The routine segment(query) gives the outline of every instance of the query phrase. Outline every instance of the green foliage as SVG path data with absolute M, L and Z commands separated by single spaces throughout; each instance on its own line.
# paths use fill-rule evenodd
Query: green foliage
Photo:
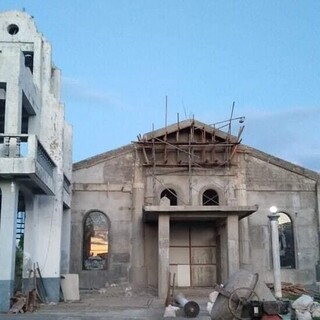
M 24 240 L 22 236 L 17 247 L 16 248 L 15 270 L 15 291 L 19 290 L 20 292 L 22 289 L 22 281 L 23 263 L 23 248 Z

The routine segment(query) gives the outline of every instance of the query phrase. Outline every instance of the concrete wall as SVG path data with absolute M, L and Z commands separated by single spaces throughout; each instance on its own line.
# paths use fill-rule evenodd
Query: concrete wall
M 128 282 L 131 256 L 131 248 L 132 196 L 133 160 L 134 155 L 131 151 L 97 164 L 74 171 L 73 180 L 74 185 L 73 190 L 72 213 L 71 270 L 72 273 L 79 273 L 80 277 L 80 288 L 99 288 L 104 287 L 106 283 Z M 91 211 L 99 211 L 105 214 L 110 220 L 109 245 L 110 250 L 108 259 L 109 263 L 107 270 L 86 271 L 82 269 L 83 222 L 86 214 Z
M 72 270 L 80 273 L 80 282 L 82 287 L 100 287 L 111 281 L 119 282 L 128 280 L 129 269 L 138 264 L 145 275 L 147 285 L 154 288 L 158 286 L 159 267 L 158 226 L 157 221 L 145 223 L 140 218 L 134 222 L 132 209 L 136 210 L 131 193 L 133 186 L 141 185 L 144 192 L 143 205 L 159 205 L 161 192 L 166 188 L 171 188 L 176 191 L 179 205 L 202 205 L 202 193 L 207 189 L 212 188 L 218 192 L 221 206 L 259 206 L 258 211 L 234 224 L 236 217 L 219 221 L 217 225 L 213 223 L 217 236 L 217 281 L 222 282 L 226 281 L 231 271 L 239 267 L 260 273 L 262 278 L 268 282 L 273 282 L 270 230 L 268 215 L 270 206 L 275 205 L 290 216 L 294 223 L 297 265 L 295 269 L 282 269 L 282 281 L 310 283 L 315 280 L 315 265 L 318 259 L 316 196 L 316 184 L 314 180 L 298 173 L 294 173 L 288 163 L 288 168 L 275 165 L 266 160 L 259 159 L 249 153 L 238 153 L 231 168 L 217 167 L 203 169 L 193 168 L 191 180 L 188 169 L 166 168 L 156 167 L 156 179 L 153 178 L 153 168 L 141 166 L 139 159 L 128 149 L 124 148 L 80 162 L 74 166 L 74 189 L 72 216 L 73 251 Z M 82 222 L 85 214 L 92 209 L 100 210 L 109 216 L 111 223 L 112 246 L 110 270 L 104 272 L 81 271 Z M 144 247 L 144 255 L 136 254 L 137 246 L 132 231 L 137 229 L 133 226 L 139 223 L 144 242 L 140 247 Z M 120 263 L 113 256 L 119 254 L 128 258 Z M 135 214 L 141 215 L 140 209 Z M 121 268 L 121 272 L 113 268 Z M 239 261 L 234 257 L 239 255 Z
M 254 272 L 260 272 L 263 276 L 265 281 L 272 282 L 271 240 L 268 216 L 270 213 L 269 208 L 273 205 L 277 206 L 279 212 L 283 212 L 289 215 L 292 220 L 294 228 L 296 263 L 296 269 L 281 269 L 282 281 L 297 283 L 311 283 L 315 281 L 315 268 L 318 258 L 318 247 L 316 201 L 316 183 L 312 180 L 279 167 L 253 157 L 247 156 L 246 160 L 247 172 L 246 187 L 248 203 L 257 203 L 260 209 L 249 218 L 249 230 L 252 255 L 252 264 Z

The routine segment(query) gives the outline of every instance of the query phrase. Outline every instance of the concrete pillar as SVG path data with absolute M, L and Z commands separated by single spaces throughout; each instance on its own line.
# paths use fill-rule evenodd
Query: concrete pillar
M 61 199 L 56 196 L 38 196 L 37 206 L 35 206 L 34 210 L 36 225 L 35 229 L 36 237 L 36 244 L 35 253 L 32 257 L 34 263 L 38 263 L 41 271 L 43 280 L 47 293 L 48 302 L 58 302 L 60 298 L 60 275 L 61 259 L 62 219 L 63 211 Z
M 147 287 L 147 273 L 145 265 L 144 252 L 144 236 L 143 219 L 144 191 L 144 185 L 142 179 L 142 173 L 140 168 L 135 168 L 135 181 L 133 185 L 133 191 L 132 200 L 133 204 L 132 213 L 132 266 L 130 272 L 131 283 L 136 287 Z
M 236 215 L 229 215 L 227 218 L 227 246 L 228 268 L 228 277 L 233 273 L 239 270 L 239 227 L 238 216 Z
M 239 240 L 240 262 L 240 267 L 247 270 L 252 271 L 251 253 L 250 248 L 249 225 L 249 217 L 239 220 Z M 246 179 L 246 165 L 245 156 L 246 155 L 242 154 L 238 156 L 239 162 L 239 166 L 237 172 L 236 178 L 237 188 L 237 204 L 241 206 L 248 206 L 247 200 Z
M 6 48 L 6 53 L 9 58 L 10 56 L 10 65 L 11 67 L 10 72 L 10 76 L 7 81 L 6 96 L 5 121 L 5 133 L 12 134 L 21 134 L 21 126 L 22 104 L 22 91 L 19 83 L 20 75 L 20 68 L 22 60 L 22 53 L 20 48 L 13 48 Z M 12 63 L 13 60 L 16 63 Z
M 63 212 L 62 223 L 61 244 L 61 267 L 60 269 L 62 274 L 69 273 L 70 257 L 70 251 L 71 231 L 71 209 L 64 209 Z
M 0 274 L 0 312 L 7 312 L 10 307 L 10 299 L 13 295 L 14 286 L 15 266 L 16 240 L 16 222 L 18 203 L 18 191 L 17 185 L 13 182 L 0 183 L 2 197 L 0 231 L 0 259 L 1 263 Z
M 282 297 L 281 284 L 281 273 L 280 260 L 279 239 L 278 226 L 278 222 L 279 214 L 275 213 L 276 214 L 268 215 L 269 220 L 270 218 L 271 230 L 272 252 L 273 263 L 274 285 L 274 290 L 275 296 L 276 298 L 280 298 Z
M 250 246 L 249 229 L 249 218 L 247 217 L 248 218 L 244 218 L 239 221 L 239 239 L 240 239 L 239 243 L 240 249 L 239 248 L 240 256 L 240 262 L 241 268 L 251 271 L 252 267 L 251 258 Z
M 169 276 L 169 252 L 170 230 L 170 219 L 169 215 L 159 215 L 158 226 L 158 296 L 163 299 L 167 296 Z

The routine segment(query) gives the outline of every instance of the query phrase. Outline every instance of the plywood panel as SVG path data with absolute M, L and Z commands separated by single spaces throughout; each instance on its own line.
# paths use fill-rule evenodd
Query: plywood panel
M 191 246 L 212 246 L 216 244 L 214 228 L 209 225 L 198 224 L 196 225 L 191 227 Z
M 213 286 L 217 283 L 216 276 L 216 266 L 212 265 L 205 266 L 203 265 L 192 265 L 191 268 L 191 285 L 194 286 Z
M 170 247 L 169 252 L 169 263 L 172 264 L 190 264 L 190 255 L 189 248 L 187 247 Z
M 177 286 L 180 287 L 186 287 L 190 286 L 190 265 L 178 265 L 177 268 Z
M 191 264 L 215 264 L 216 262 L 216 248 L 214 247 L 192 247 L 191 250 Z
M 180 225 L 174 224 L 170 226 L 170 246 L 189 246 L 189 228 L 184 225 Z

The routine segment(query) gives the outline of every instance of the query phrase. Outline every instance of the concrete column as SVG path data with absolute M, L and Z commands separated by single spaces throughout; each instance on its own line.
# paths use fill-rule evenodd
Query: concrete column
M 5 133 L 12 134 L 21 134 L 21 126 L 22 104 L 22 92 L 21 87 L 19 83 L 20 73 L 20 67 L 23 60 L 22 53 L 20 48 L 13 48 L 6 48 L 6 53 L 9 58 L 10 56 L 10 63 L 7 65 L 10 65 L 10 76 L 7 81 L 6 96 L 5 121 Z M 12 63 L 14 61 L 17 63 Z
M 240 261 L 240 267 L 247 270 L 251 271 L 252 267 L 250 247 L 249 226 L 249 217 L 239 220 L 239 239 Z M 246 163 L 244 154 L 238 155 L 239 162 L 239 166 L 237 172 L 236 178 L 237 188 L 237 199 L 238 205 L 243 206 L 248 205 L 247 201 L 246 178 Z
M 1 214 L 0 229 L 0 259 L 1 263 L 0 274 L 0 312 L 7 312 L 10 307 L 10 299 L 13 295 L 14 286 L 15 266 L 16 240 L 16 220 L 18 204 L 18 190 L 17 186 L 14 182 L 0 183 L 2 198 Z
M 239 242 L 240 250 L 239 248 L 240 254 L 240 262 L 241 268 L 251 271 L 252 267 L 251 258 L 250 246 L 249 229 L 249 218 L 247 217 L 248 218 L 244 218 L 239 221 L 239 236 L 240 240 Z
M 61 261 L 62 217 L 63 214 L 62 201 L 60 194 L 56 196 L 35 196 L 39 199 L 36 201 L 37 205 L 34 209 L 35 227 L 34 231 L 35 235 L 36 243 L 35 251 L 32 257 L 33 262 L 39 264 L 39 266 L 47 293 L 48 302 L 58 302 L 60 297 L 60 273 Z
M 169 276 L 169 252 L 170 230 L 170 219 L 169 215 L 159 215 L 158 226 L 158 296 L 163 299 L 167 296 Z
M 61 244 L 61 265 L 60 269 L 62 274 L 69 273 L 70 257 L 70 252 L 71 230 L 71 209 L 64 209 L 63 212 L 62 223 Z
M 236 215 L 229 215 L 227 218 L 227 246 L 228 268 L 228 277 L 233 273 L 239 270 L 239 225 L 238 216 Z
M 270 218 L 271 230 L 272 251 L 273 263 L 274 284 L 274 288 L 275 296 L 276 298 L 280 298 L 282 297 L 281 284 L 281 275 L 280 260 L 279 239 L 278 226 L 278 222 L 279 214 L 274 213 L 276 214 L 268 215 L 269 220 Z
M 132 266 L 130 272 L 131 283 L 136 287 L 147 287 L 147 274 L 145 265 L 144 252 L 144 232 L 142 214 L 143 216 L 144 194 L 144 185 L 142 181 L 142 176 L 140 168 L 135 168 L 135 181 L 133 185 L 132 206 L 133 206 L 132 213 Z

